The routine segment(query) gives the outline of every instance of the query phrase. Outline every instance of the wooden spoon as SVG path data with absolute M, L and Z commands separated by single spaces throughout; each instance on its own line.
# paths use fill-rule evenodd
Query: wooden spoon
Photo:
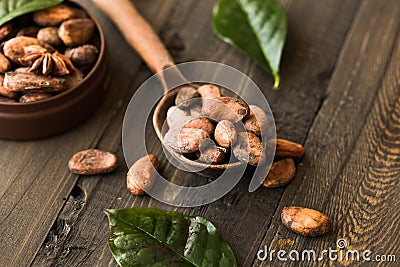
M 164 88 L 164 95 L 156 107 L 153 118 L 153 125 L 159 140 L 163 140 L 162 128 L 169 108 L 174 105 L 177 90 L 169 90 L 167 85 L 171 83 L 177 84 L 177 80 L 187 84 L 187 81 L 177 68 L 174 68 L 165 75 L 165 73 L 159 73 L 169 67 L 176 65 L 171 56 L 162 42 L 151 26 L 139 13 L 129 0 L 119 0 L 115 1 L 105 0 L 93 0 L 93 2 L 105 12 L 110 17 L 120 30 L 129 44 L 134 48 L 153 72 L 159 74 L 158 77 Z M 169 150 L 172 156 L 188 169 L 203 169 L 199 174 L 209 177 L 218 177 L 228 168 L 230 170 L 243 168 L 244 163 L 238 162 L 216 165 L 210 165 L 193 161 L 188 159 L 182 155 L 171 150 Z

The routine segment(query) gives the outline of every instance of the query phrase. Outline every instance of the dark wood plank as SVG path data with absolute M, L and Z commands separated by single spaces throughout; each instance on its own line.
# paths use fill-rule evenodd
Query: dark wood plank
M 242 54 L 216 38 L 212 31 L 210 23 L 213 1 L 180 1 L 161 34 L 169 47 L 175 49 L 177 62 L 192 60 L 212 60 L 226 63 L 250 74 L 265 91 L 274 111 L 280 114 L 277 119 L 279 134 L 300 142 L 306 138 L 307 130 L 313 119 L 323 97 L 324 91 L 346 33 L 358 5 L 358 1 L 327 1 L 323 4 L 315 4 L 315 1 L 289 1 L 285 4 L 289 13 L 289 20 L 293 25 L 289 34 L 288 46 L 283 65 L 283 74 L 285 78 L 282 91 L 276 92 L 270 90 L 271 78 L 257 67 Z M 177 210 L 190 214 L 203 215 L 216 223 L 225 238 L 232 246 L 240 264 L 246 266 L 251 262 L 269 224 L 284 189 L 270 190 L 261 189 L 250 195 L 247 190 L 249 180 L 245 179 L 225 198 L 208 206 L 192 209 L 178 209 L 170 207 L 146 197 L 135 198 L 125 189 L 125 173 L 121 169 L 109 179 L 80 179 L 79 186 L 85 194 L 85 205 L 72 212 L 69 208 L 64 209 L 58 219 L 62 221 L 56 224 L 35 261 L 35 265 L 40 266 L 47 261 L 54 265 L 58 264 L 72 266 L 83 265 L 115 266 L 110 253 L 105 245 L 107 228 L 102 210 L 111 207 L 117 208 L 133 206 L 148 206 L 171 210 Z M 112 151 L 118 149 L 120 140 L 120 127 L 124 113 L 119 111 L 98 145 Z M 200 178 L 175 170 L 162 159 L 162 173 L 175 181 L 183 182 Z M 148 148 L 157 155 L 161 154 L 160 144 L 155 138 L 154 133 L 150 133 Z M 150 74 L 145 68 L 138 76 L 131 88 L 135 88 Z M 57 225 L 62 225 L 65 217 L 70 218 L 67 223 L 73 226 L 72 230 L 67 232 Z M 55 242 L 54 236 L 63 237 Z M 294 103 L 299 110 L 291 109 Z M 307 105 L 308 109 L 304 112 L 303 105 Z M 293 113 L 285 112 L 285 107 Z M 307 25 L 300 28 L 296 25 Z M 56 246 L 61 249 L 51 249 Z
M 69 173 L 66 164 L 69 158 L 74 152 L 90 147 L 95 147 L 115 114 L 121 107 L 120 102 L 123 95 L 132 93 L 130 85 L 136 71 L 142 64 L 138 57 L 124 41 L 120 35 L 112 35 L 116 30 L 112 24 L 104 19 L 104 15 L 97 11 L 98 16 L 102 21 L 108 36 L 114 36 L 108 39 L 108 44 L 113 52 L 110 64 L 112 77 L 122 77 L 113 80 L 110 86 L 111 90 L 101 108 L 88 122 L 65 134 L 50 139 L 31 142 L 18 142 L 0 141 L 1 151 L 1 158 L 6 159 L 0 162 L 1 171 L 7 175 L 0 175 L 0 243 L 5 244 L 0 255 L 0 262 L 15 266 L 29 265 L 46 237 L 60 210 L 63 206 L 75 184 L 78 177 Z M 160 0 L 159 5 L 155 5 L 152 11 L 156 13 L 163 8 L 167 10 L 173 8 L 175 2 L 164 3 Z M 167 12 L 158 18 L 162 20 L 167 18 Z M 87 2 L 83 4 L 93 9 L 93 5 Z M 162 21 L 158 24 L 163 25 Z
M 306 142 L 306 155 L 303 159 L 296 179 L 288 186 L 274 215 L 272 223 L 258 249 L 264 249 L 265 244 L 270 250 L 313 249 L 335 247 L 337 238 L 343 236 L 355 239 L 356 234 L 360 238 L 366 237 L 358 229 L 361 218 L 353 217 L 356 211 L 361 216 L 361 208 L 366 208 L 366 202 L 360 206 L 354 206 L 358 202 L 366 201 L 361 184 L 368 185 L 370 180 L 378 184 L 376 190 L 389 195 L 393 194 L 391 189 L 386 188 L 384 177 L 380 186 L 378 180 L 373 178 L 379 176 L 379 169 L 392 162 L 398 162 L 398 155 L 392 159 L 375 148 L 384 146 L 386 141 L 383 133 L 392 132 L 385 127 L 394 127 L 396 119 L 390 118 L 396 111 L 391 115 L 380 114 L 376 108 L 384 103 L 381 111 L 393 109 L 398 98 L 398 87 L 392 94 L 387 87 L 396 84 L 395 80 L 398 75 L 397 49 L 392 53 L 400 25 L 400 8 L 397 1 L 388 1 L 381 3 L 370 1 L 363 1 L 343 49 L 328 89 L 328 95 L 311 129 Z M 283 207 L 291 205 L 302 206 L 317 209 L 331 216 L 334 222 L 334 232 L 329 235 L 315 239 L 301 237 L 284 228 L 280 222 L 280 213 Z M 371 221 L 368 238 L 374 239 L 381 238 L 380 227 L 372 229 L 375 225 Z M 254 260 L 254 266 L 280 265 L 276 259 L 271 263 Z M 391 59 L 392 64 L 387 73 L 387 83 L 381 86 L 382 78 Z M 372 241 L 359 242 L 359 247 L 366 249 Z M 373 121 L 377 129 L 373 130 L 370 125 L 363 126 L 367 122 Z M 381 135 L 381 141 L 370 140 L 375 134 Z M 387 237 L 394 241 L 398 238 L 387 233 Z M 287 266 L 298 266 L 297 262 L 290 262 Z M 377 125 L 376 117 L 380 117 L 383 122 Z M 365 220 L 374 219 L 365 213 Z M 391 169 L 389 173 L 396 175 L 396 169 Z M 381 161 L 378 156 L 386 158 L 386 162 Z M 387 215 L 386 220 L 392 220 L 391 215 Z M 375 98 L 375 103 L 371 111 L 372 103 Z M 396 99 L 389 100 L 396 94 Z M 386 245 L 388 252 L 391 245 Z M 395 147 L 392 153 L 398 152 Z M 379 168 L 377 162 L 383 165 Z M 363 135 L 368 136 L 365 140 Z

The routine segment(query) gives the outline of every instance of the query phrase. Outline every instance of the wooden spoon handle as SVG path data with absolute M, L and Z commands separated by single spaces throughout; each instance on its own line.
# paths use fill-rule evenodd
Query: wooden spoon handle
M 165 47 L 151 26 L 139 13 L 129 0 L 92 0 L 99 7 L 111 18 L 121 31 L 128 42 L 138 53 L 141 56 L 153 73 L 157 73 L 168 67 L 175 65 L 174 61 Z

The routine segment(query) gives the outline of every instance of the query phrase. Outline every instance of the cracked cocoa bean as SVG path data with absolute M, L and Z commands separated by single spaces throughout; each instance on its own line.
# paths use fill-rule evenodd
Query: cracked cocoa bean
M 4 80 L 4 87 L 5 87 L 14 92 L 27 93 L 32 92 L 39 93 L 56 93 L 64 91 L 69 88 L 66 85 L 66 81 L 64 78 L 50 77 L 39 75 L 33 73 L 13 72 L 6 72 Z

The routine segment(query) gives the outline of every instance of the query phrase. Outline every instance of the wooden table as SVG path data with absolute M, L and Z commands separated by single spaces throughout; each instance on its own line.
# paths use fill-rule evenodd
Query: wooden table
M 289 19 L 289 30 L 282 63 L 282 85 L 280 91 L 271 90 L 272 78 L 251 60 L 216 37 L 210 23 L 214 0 L 154 0 L 135 2 L 138 8 L 156 29 L 178 62 L 205 60 L 220 62 L 230 65 L 246 73 L 262 88 L 275 116 L 278 136 L 305 144 L 306 155 L 299 161 L 295 179 L 286 187 L 274 189 L 259 188 L 254 194 L 247 191 L 250 179 L 243 179 L 228 195 L 209 205 L 188 209 L 171 207 L 147 197 L 134 197 L 126 188 L 125 183 L 127 168 L 124 164 L 121 148 L 121 125 L 126 107 L 132 94 L 152 74 L 136 54 L 124 41 L 119 32 L 99 10 L 95 10 L 104 27 L 110 49 L 112 79 L 107 96 L 100 109 L 89 121 L 66 133 L 50 139 L 28 142 L 0 141 L 0 266 L 116 266 L 107 245 L 108 223 L 103 209 L 137 206 L 145 206 L 203 216 L 214 222 L 235 253 L 239 266 L 277 266 L 283 264 L 277 260 L 261 262 L 257 258 L 257 252 L 265 247 L 277 250 L 336 249 L 336 240 L 345 238 L 350 249 L 370 250 L 375 254 L 399 254 L 400 184 L 400 5 L 398 0 L 323 0 L 281 0 Z M 333 222 L 333 231 L 320 238 L 307 238 L 294 234 L 281 225 L 280 216 L 282 208 L 290 205 L 303 206 L 319 210 L 329 215 Z M 100 148 L 118 153 L 121 164 L 115 173 L 93 177 L 81 177 L 70 173 L 67 167 L 68 160 L 73 153 L 86 148 Z M 160 155 L 163 174 L 175 181 L 192 181 L 203 178 L 177 171 Z M 158 155 L 163 153 L 154 132 L 150 132 L 148 140 L 149 150 Z M 298 266 L 299 262 L 287 262 L 285 266 Z M 94 8 L 90 1 L 82 1 L 84 5 Z M 338 263 L 325 261 L 325 265 L 338 265 Z

